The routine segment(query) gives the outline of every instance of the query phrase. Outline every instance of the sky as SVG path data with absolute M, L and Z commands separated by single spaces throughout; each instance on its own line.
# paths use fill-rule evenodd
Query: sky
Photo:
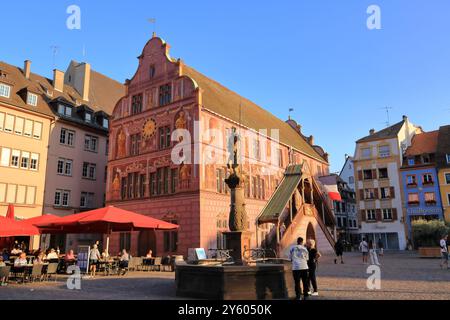
M 171 57 L 181 58 L 189 65 L 268 110 L 283 120 L 287 119 L 292 108 L 291 117 L 301 123 L 305 135 L 314 135 L 315 143 L 320 145 L 330 154 L 331 172 L 340 171 L 346 154 L 353 155 L 356 140 L 367 135 L 371 128 L 379 130 L 385 127 L 388 120 L 385 108 L 389 107 L 391 125 L 402 120 L 402 115 L 407 115 L 414 124 L 421 125 L 425 131 L 432 131 L 450 122 L 450 1 L 446 0 L 359 0 L 195 1 L 177 1 L 130 0 L 124 1 L 43 0 L 39 1 L 7 1 L 1 5 L 3 31 L 0 49 L 0 60 L 21 67 L 26 59 L 32 60 L 32 71 L 51 78 L 54 67 L 65 71 L 71 59 L 89 62 L 95 70 L 121 82 L 133 76 L 137 67 L 137 58 L 154 31 L 171 45 Z M 66 9 L 71 5 L 77 5 L 81 11 L 81 28 L 73 30 L 67 28 L 66 22 L 70 15 Z M 380 7 L 380 30 L 367 28 L 368 8 L 371 4 Z M 148 19 L 157 19 L 155 24 Z M 58 47 L 54 56 L 54 46 Z

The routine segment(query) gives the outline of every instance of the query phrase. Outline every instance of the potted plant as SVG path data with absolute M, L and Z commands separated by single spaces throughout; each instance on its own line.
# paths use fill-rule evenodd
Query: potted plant
M 415 248 L 418 248 L 419 254 L 422 257 L 429 257 L 429 258 L 441 256 L 441 250 L 439 246 L 439 242 L 443 235 L 450 233 L 450 229 L 443 221 L 437 220 L 417 220 L 412 223 L 412 233 L 414 245 Z

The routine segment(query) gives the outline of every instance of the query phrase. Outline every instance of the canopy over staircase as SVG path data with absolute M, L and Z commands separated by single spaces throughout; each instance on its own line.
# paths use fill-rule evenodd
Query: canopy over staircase
M 301 236 L 305 239 L 312 239 L 316 240 L 318 249 L 323 252 L 333 251 L 335 240 L 335 218 L 331 207 L 332 203 L 320 183 L 309 173 L 309 169 L 305 163 L 301 165 L 292 165 L 287 168 L 283 179 L 258 217 L 257 222 L 258 226 L 268 224 L 272 227 L 270 231 L 261 242 L 263 247 L 276 250 L 279 256 L 286 256 L 286 252 L 290 246 L 296 243 L 296 239 Z

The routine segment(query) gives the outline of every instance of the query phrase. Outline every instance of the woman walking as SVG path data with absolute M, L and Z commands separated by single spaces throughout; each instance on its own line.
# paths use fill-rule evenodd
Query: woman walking
M 380 265 L 377 254 L 375 245 L 373 241 L 371 240 L 370 239 L 368 245 L 369 249 L 369 253 L 372 266 L 373 265 Z
M 313 290 L 310 291 L 310 295 L 313 296 L 318 296 L 318 289 L 316 275 L 317 264 L 320 257 L 321 256 L 319 252 L 317 251 L 316 246 L 315 240 L 311 239 L 307 240 L 306 245 L 309 254 L 308 267 L 309 269 L 308 280 L 311 285 Z

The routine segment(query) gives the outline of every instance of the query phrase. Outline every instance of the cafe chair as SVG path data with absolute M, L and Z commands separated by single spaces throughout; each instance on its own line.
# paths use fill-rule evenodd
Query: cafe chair
M 0 267 L 0 285 L 3 286 L 7 284 L 9 279 L 9 275 L 11 270 L 11 266 L 7 266 L 5 267 Z
M 47 268 L 46 276 L 45 276 L 47 281 L 52 277 L 54 277 L 55 280 L 54 280 L 56 283 L 58 274 L 57 275 L 58 265 L 60 264 L 56 263 L 50 263 Z

